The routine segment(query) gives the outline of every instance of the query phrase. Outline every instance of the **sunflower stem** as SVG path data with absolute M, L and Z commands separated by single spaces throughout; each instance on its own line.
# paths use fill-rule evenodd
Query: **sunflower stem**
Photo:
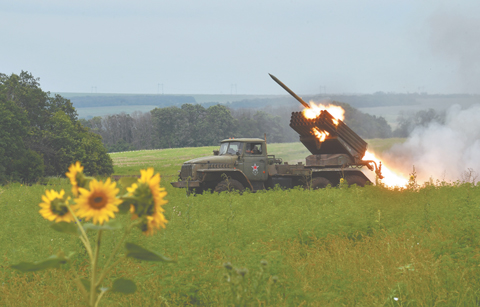
M 91 278 L 90 297 L 90 306 L 94 307 L 96 300 L 95 301 L 96 288 L 96 281 L 95 283 L 96 277 L 96 273 L 98 261 L 99 252 L 101 243 L 101 239 L 103 231 L 104 230 L 99 230 L 98 233 L 95 250 L 94 258 L 92 262 L 92 270 L 91 274 L 92 274 Z
M 80 230 L 81 234 L 80 238 L 83 243 L 84 244 L 91 261 L 93 261 L 93 255 L 90 242 L 86 233 L 83 227 L 75 214 L 69 205 L 66 206 L 74 218 L 76 222 L 77 226 Z
M 125 257 L 122 257 L 118 259 L 110 266 L 109 265 L 118 251 L 121 246 L 122 246 L 123 242 L 130 232 L 134 226 L 135 226 L 141 223 L 141 219 L 138 219 L 138 220 L 130 224 L 126 229 L 124 234 L 110 255 L 98 280 L 96 286 L 99 286 L 100 284 L 106 276 L 107 273 Z
M 100 300 L 106 292 L 107 291 L 102 291 L 98 297 L 95 303 L 94 307 L 97 307 Z
M 113 268 L 123 260 L 127 257 L 125 256 L 119 258 L 109 267 L 104 269 L 97 282 L 97 288 L 103 280 L 111 269 Z

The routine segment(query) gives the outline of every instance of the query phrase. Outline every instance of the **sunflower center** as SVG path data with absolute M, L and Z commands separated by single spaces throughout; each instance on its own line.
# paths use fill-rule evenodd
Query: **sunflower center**
M 108 200 L 106 196 L 102 194 L 96 193 L 97 194 L 92 194 L 89 200 L 89 203 L 92 208 L 97 209 L 101 209 L 105 207 L 107 203 Z
M 51 202 L 51 208 L 50 206 L 52 213 L 53 213 L 59 216 L 62 216 L 68 213 L 68 209 L 64 203 L 59 199 L 57 198 Z

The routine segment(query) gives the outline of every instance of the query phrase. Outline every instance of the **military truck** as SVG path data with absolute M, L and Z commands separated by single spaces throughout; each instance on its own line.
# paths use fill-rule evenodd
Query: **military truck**
M 242 191 L 247 188 L 253 191 L 272 188 L 278 185 L 282 188 L 289 188 L 300 186 L 310 189 L 324 188 L 329 185 L 337 186 L 342 178 L 350 185 L 355 184 L 362 186 L 371 182 L 360 169 L 364 166 L 375 173 L 381 180 L 381 166 L 370 160 L 362 160 L 367 148 L 367 143 L 339 119 L 335 119 L 328 111 L 323 110 L 314 118 L 306 118 L 302 112 L 292 112 L 290 127 L 298 133 L 303 144 L 312 154 L 306 158 L 305 164 L 302 162 L 292 165 L 273 155 L 268 155 L 266 138 L 242 138 L 221 140 L 220 150 L 214 150 L 214 155 L 187 161 L 182 165 L 178 181 L 171 183 L 174 187 L 185 188 L 190 192 L 201 193 L 207 190 L 218 192 L 230 190 Z M 305 102 L 275 77 L 269 75 L 305 106 L 310 107 Z

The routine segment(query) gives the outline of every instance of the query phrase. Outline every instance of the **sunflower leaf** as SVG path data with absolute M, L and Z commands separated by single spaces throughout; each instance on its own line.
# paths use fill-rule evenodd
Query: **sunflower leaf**
M 132 202 L 128 200 L 124 200 L 118 207 L 119 210 L 119 214 L 124 214 L 128 213 L 130 209 L 130 205 Z
M 63 222 L 55 223 L 51 224 L 50 227 L 56 231 L 70 234 L 77 235 L 79 234 L 77 226 L 74 224 L 62 221 Z
M 91 284 L 90 280 L 83 278 L 81 278 L 80 281 L 87 292 L 90 292 Z M 96 289 L 96 292 L 99 293 L 100 293 L 100 290 L 101 292 L 99 285 Z
M 122 225 L 121 224 L 118 220 L 112 220 L 102 225 L 96 225 L 91 223 L 87 223 L 83 225 L 83 228 L 88 231 L 89 230 L 116 230 L 121 229 Z
M 133 281 L 127 279 L 121 278 L 117 278 L 113 283 L 111 290 L 113 292 L 128 294 L 131 294 L 137 291 L 137 287 Z
M 91 284 L 90 280 L 83 278 L 81 278 L 80 281 L 87 292 L 91 291 L 90 290 Z
M 53 255 L 48 258 L 42 261 L 38 262 L 19 262 L 21 263 L 15 265 L 11 265 L 11 268 L 24 272 L 31 272 L 38 271 L 51 268 L 59 268 L 61 264 L 65 264 L 68 260 L 63 256 L 62 256 Z
M 177 262 L 175 261 L 170 259 L 158 253 L 150 251 L 144 248 L 133 243 L 127 242 L 126 243 L 126 247 L 127 251 L 126 256 L 129 257 L 141 260 L 150 261 L 174 262 Z
M 130 186 L 138 181 L 138 178 L 136 177 L 122 177 L 121 179 L 120 177 L 119 183 L 125 188 L 130 187 Z

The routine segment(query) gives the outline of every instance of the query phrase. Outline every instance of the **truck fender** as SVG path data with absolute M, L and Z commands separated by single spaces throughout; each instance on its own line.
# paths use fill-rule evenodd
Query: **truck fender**
M 221 176 L 224 174 L 229 178 L 234 179 L 240 182 L 245 188 L 250 188 L 253 192 L 253 187 L 251 183 L 246 176 L 241 170 L 227 170 L 223 171 L 206 169 L 204 170 L 199 170 L 200 172 L 205 173 L 205 180 L 210 181 L 214 181 L 218 183 L 219 182 L 224 180 L 225 179 Z

